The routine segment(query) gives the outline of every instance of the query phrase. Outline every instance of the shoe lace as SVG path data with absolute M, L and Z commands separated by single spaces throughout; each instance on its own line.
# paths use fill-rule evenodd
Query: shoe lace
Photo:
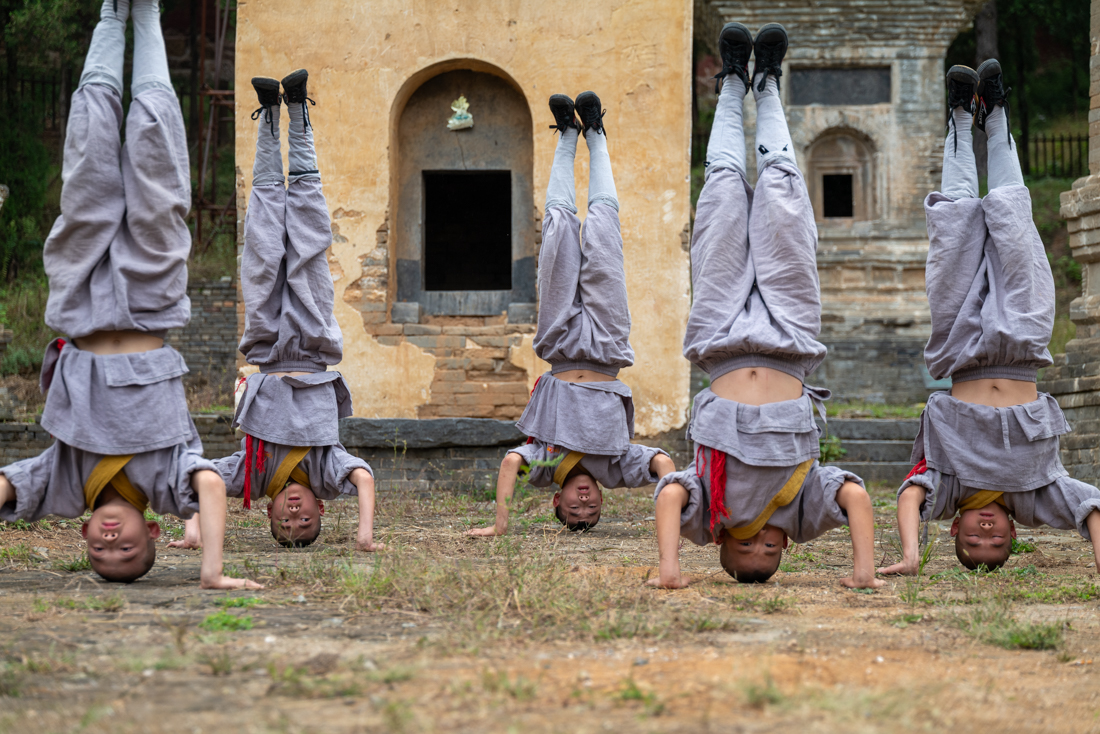
M 307 104 L 315 106 L 316 102 L 307 96 L 304 96 L 300 102 L 302 108 L 305 127 L 311 130 L 311 126 Z M 289 95 L 286 95 L 288 105 L 293 103 L 289 99 Z
M 757 68 L 754 68 L 754 74 L 759 71 L 763 70 L 763 75 L 757 89 L 759 92 L 763 92 L 765 88 L 767 76 L 770 72 L 775 78 L 777 87 L 777 92 L 780 88 L 780 77 L 782 76 L 781 59 L 778 47 L 764 45 L 756 52 L 757 64 Z
M 947 121 L 945 130 L 949 130 L 953 129 L 955 133 L 953 155 L 957 153 L 958 133 L 957 128 L 957 124 L 954 119 L 953 110 L 957 107 L 961 107 L 968 112 L 973 112 L 974 89 L 972 84 L 949 84 L 949 97 L 947 113 Z
M 594 130 L 598 133 L 605 133 L 602 120 L 607 110 L 598 110 L 593 107 L 585 107 L 582 113 L 582 119 L 584 127 L 584 133 L 586 138 L 588 129 Z
M 273 137 L 276 137 L 274 126 L 274 119 L 271 112 L 271 107 L 275 105 L 261 104 L 262 105 L 251 114 L 251 119 L 254 121 L 258 119 L 260 115 L 266 113 L 266 120 L 270 125 L 270 129 Z
M 724 79 L 731 74 L 735 74 L 742 79 L 747 90 L 751 85 L 748 74 L 747 67 L 747 60 L 745 64 L 736 64 L 731 50 L 724 41 L 721 44 L 721 55 L 724 64 L 722 70 L 712 78 L 716 80 L 715 93 L 718 94 Z

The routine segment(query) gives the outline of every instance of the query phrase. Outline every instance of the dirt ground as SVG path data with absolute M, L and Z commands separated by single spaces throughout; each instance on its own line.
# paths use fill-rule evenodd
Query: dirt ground
M 844 590 L 837 580 L 850 569 L 851 551 L 844 528 L 787 551 L 782 570 L 766 585 L 740 586 L 721 573 L 715 547 L 683 547 L 684 570 L 703 579 L 684 591 L 658 591 L 643 586 L 657 565 L 652 503 L 646 490 L 608 492 L 602 522 L 586 535 L 560 531 L 544 493 L 521 495 L 511 537 L 489 540 L 462 537 L 462 529 L 491 519 L 492 505 L 462 495 L 423 500 L 381 495 L 377 523 L 389 550 L 372 556 L 352 552 L 354 509 L 350 503 L 332 503 L 321 541 L 305 549 L 285 550 L 273 543 L 259 509 L 231 508 L 226 557 L 232 571 L 251 575 L 267 586 L 259 592 L 213 592 L 198 589 L 199 552 L 160 548 L 155 570 L 130 586 L 103 583 L 86 568 L 77 520 L 0 528 L 0 732 L 589 732 L 924 731 L 958 726 L 1006 731 L 1100 732 L 1099 581 L 1088 544 L 1069 532 L 1020 529 L 1025 549 L 996 574 L 961 572 L 944 528 L 931 526 L 932 558 L 918 580 L 894 580 L 872 594 Z M 896 558 L 891 491 L 878 487 L 875 496 L 879 556 Z M 181 524 L 164 518 L 166 536 L 179 535 Z

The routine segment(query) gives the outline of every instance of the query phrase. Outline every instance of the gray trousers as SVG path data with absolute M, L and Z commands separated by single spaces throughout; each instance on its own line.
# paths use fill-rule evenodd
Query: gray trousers
M 328 210 L 320 180 L 296 180 L 285 189 L 281 184 L 252 187 L 245 223 L 245 243 L 241 268 L 241 281 L 246 313 L 245 328 L 239 347 L 248 362 L 260 366 L 262 371 L 324 371 L 326 366 L 337 364 L 342 359 L 342 335 L 334 317 L 334 289 L 326 253 L 333 241 Z
M 684 341 L 684 356 L 714 378 L 735 369 L 757 366 L 775 368 L 803 380 L 822 363 L 827 349 L 816 339 L 820 331 L 820 288 L 816 263 L 817 232 L 813 212 L 804 181 L 798 169 L 785 157 L 774 158 L 760 173 L 755 193 L 736 169 L 712 166 L 698 201 L 691 250 L 693 301 Z
M 51 328 L 75 338 L 103 330 L 132 330 L 155 332 L 186 326 L 190 317 L 186 264 L 192 240 L 185 219 L 190 207 L 190 172 L 185 132 L 178 102 L 172 92 L 156 87 L 135 96 L 126 119 L 126 143 L 121 144 L 122 100 L 116 91 L 100 84 L 87 84 L 73 94 L 64 151 L 61 211 L 45 244 L 43 258 L 50 291 L 44 320 Z
M 932 320 L 932 334 L 924 350 L 928 369 L 935 379 L 951 377 L 954 382 L 993 377 L 1035 381 L 1037 370 L 1053 363 L 1047 347 L 1052 333 L 1055 308 L 1054 282 L 1043 244 L 1034 225 L 1029 189 L 1017 185 L 994 188 L 984 199 L 968 198 L 953 200 L 938 192 L 928 195 L 925 206 L 930 242 L 926 271 L 926 285 Z
M 621 369 L 633 365 L 634 353 L 629 343 L 630 319 L 626 289 L 622 239 L 617 209 L 598 200 L 590 206 L 582 231 L 580 219 L 566 207 L 552 206 L 546 210 L 543 223 L 543 238 L 538 262 L 539 314 L 534 349 L 540 358 L 550 363 L 554 373 L 572 369 L 588 369 L 613 376 Z

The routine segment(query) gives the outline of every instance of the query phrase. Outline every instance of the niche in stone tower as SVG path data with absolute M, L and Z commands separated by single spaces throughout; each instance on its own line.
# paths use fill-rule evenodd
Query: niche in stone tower
M 505 73 L 485 64 L 469 62 L 478 69 L 454 68 L 455 62 L 448 63 L 452 69 L 430 76 L 411 93 L 397 120 L 394 192 L 397 301 L 406 304 L 401 311 L 426 316 L 498 316 L 507 311 L 510 321 L 533 321 L 536 300 L 532 122 L 525 96 Z M 454 131 L 446 128 L 452 102 L 464 94 L 475 122 L 472 128 Z
M 833 129 L 825 132 L 809 146 L 806 167 L 808 188 L 817 222 L 837 222 L 869 220 L 877 218 L 876 207 L 874 157 L 870 141 L 859 132 L 847 129 Z

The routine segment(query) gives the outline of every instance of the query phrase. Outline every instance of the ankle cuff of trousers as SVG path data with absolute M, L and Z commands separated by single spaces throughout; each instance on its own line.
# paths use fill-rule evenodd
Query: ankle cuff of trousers
M 574 361 L 570 362 L 561 362 L 552 364 L 551 373 L 555 375 L 565 371 L 574 370 L 587 370 L 592 371 L 612 377 L 617 377 L 618 369 L 610 366 L 588 361 Z
M 951 376 L 952 383 L 958 383 L 982 379 L 991 379 L 995 378 L 1016 380 L 1030 382 L 1037 382 L 1037 375 L 1038 369 L 1034 367 L 1000 365 L 1002 366 L 988 366 L 967 368 L 954 372 Z

